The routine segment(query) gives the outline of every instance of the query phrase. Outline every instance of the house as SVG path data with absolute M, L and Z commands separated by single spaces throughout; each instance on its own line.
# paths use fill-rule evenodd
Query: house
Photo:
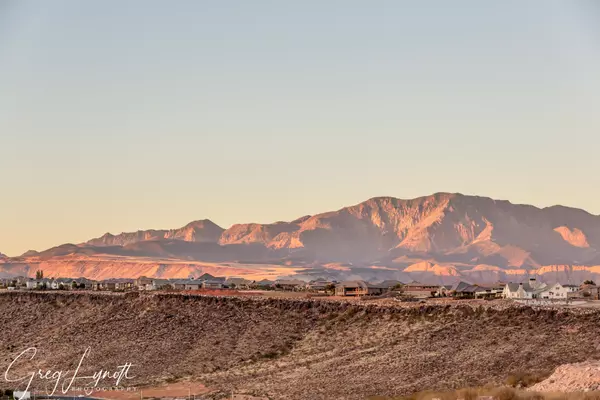
M 157 290 L 168 289 L 166 288 L 172 287 L 172 283 L 170 280 L 166 279 L 152 279 L 150 285 L 147 285 L 145 290 L 153 290 L 151 291 Z
M 450 293 L 453 286 L 454 285 L 442 285 L 438 287 L 438 289 L 435 294 L 435 297 L 446 297 L 451 295 L 451 293 Z
M 117 284 L 117 280 L 115 279 L 109 279 L 98 282 L 97 283 L 95 291 L 96 290 L 116 290 Z
M 345 281 L 340 283 L 336 285 L 335 290 L 335 296 L 355 296 L 374 295 L 378 295 L 384 293 L 388 288 L 375 284 L 371 284 L 361 280 L 354 281 Z
M 203 280 L 195 279 L 182 279 L 180 280 L 175 280 L 170 282 L 174 289 L 181 290 L 198 290 L 202 288 L 203 286 L 204 281 Z
M 188 281 L 190 280 L 180 279 L 178 280 L 173 280 L 172 279 L 171 284 L 175 290 L 185 290 L 187 280 Z
M 502 298 L 505 285 L 503 284 L 497 284 L 490 286 L 477 286 L 474 295 L 475 298 L 484 298 L 488 299 L 497 298 Z
M 153 290 L 151 289 L 152 287 L 153 279 L 143 276 L 139 276 L 135 281 L 135 286 L 140 290 Z
M 585 284 L 581 286 L 579 291 L 581 295 L 581 297 L 590 299 L 591 300 L 600 300 L 600 286 L 598 286 L 590 284 Z
M 378 285 L 385 288 L 389 291 L 389 290 L 393 290 L 395 288 L 400 287 L 404 285 L 401 281 L 395 280 L 385 280 L 378 284 Z
M 248 290 L 254 282 L 255 281 L 248 280 L 243 278 L 239 278 L 234 277 L 226 279 L 225 284 L 225 285 L 229 287 L 229 288 L 236 289 Z
M 117 283 L 116 284 L 116 290 L 123 290 L 127 291 L 133 289 L 135 285 L 135 280 L 131 279 L 118 279 Z
M 320 293 L 325 293 L 328 287 L 334 286 L 334 282 L 323 279 L 317 279 L 309 282 L 305 285 L 306 290 L 313 292 Z
M 275 283 L 276 282 L 267 279 L 263 279 L 263 280 L 256 282 L 252 285 L 253 288 L 260 289 L 271 289 L 274 287 Z
M 277 289 L 281 289 L 287 291 L 292 291 L 299 290 L 305 287 L 306 283 L 305 281 L 294 279 L 290 279 L 292 280 L 279 280 L 275 281 L 275 286 Z
M 226 278 L 224 277 L 216 277 L 211 275 L 207 273 L 206 273 L 202 275 L 196 280 L 207 281 L 220 282 L 224 284 L 226 280 Z
M 57 278 L 55 281 L 57 286 L 56 289 L 63 290 L 72 290 L 73 288 L 73 284 L 74 280 L 70 278 Z M 78 285 L 77 282 L 76 285 Z M 53 288 L 54 290 L 54 285 Z
M 458 298 L 467 299 L 471 299 L 475 298 L 477 292 L 485 292 L 485 290 L 479 286 L 467 283 L 462 281 L 452 287 L 451 292 L 454 298 Z
M 522 283 L 509 283 L 505 286 L 502 294 L 504 298 L 513 299 L 534 299 L 539 298 L 541 294 L 545 292 L 548 288 L 547 285 L 540 282 L 537 282 L 535 278 L 530 278 L 529 281 Z
M 26 282 L 30 280 L 31 279 L 23 276 L 19 276 L 12 278 L 12 280 L 15 283 L 16 287 L 22 287 L 26 286 Z
M 413 282 L 403 286 L 403 295 L 416 298 L 426 298 L 433 297 L 437 293 L 439 289 L 439 285 L 430 285 Z
M 31 290 L 36 289 L 41 286 L 41 282 L 42 281 L 38 280 L 31 279 L 25 282 L 27 291 L 28 290 Z
M 528 283 L 508 283 L 505 287 L 503 293 L 503 297 L 509 299 L 531 299 L 533 295 L 533 290 Z
M 205 282 L 205 281 L 197 279 L 195 280 L 187 280 L 185 283 L 184 289 L 187 290 L 198 290 L 202 288 Z
M 544 299 L 563 299 L 563 300 L 568 298 L 570 293 L 578 292 L 579 287 L 574 285 L 562 285 L 559 283 L 555 283 L 554 285 L 546 287 L 539 295 L 538 297 Z
M 95 281 L 85 278 L 77 278 L 72 281 L 77 284 L 78 288 L 77 286 L 78 289 L 91 290 Z
M 143 276 L 135 280 L 134 284 L 134 288 L 136 288 L 139 290 L 149 291 L 153 291 L 157 290 L 164 289 L 171 286 L 172 288 L 172 283 L 176 281 L 171 281 L 167 279 L 160 279 L 150 278 Z M 185 288 L 184 284 L 181 289 Z
M 462 281 L 455 284 L 448 290 L 448 294 L 452 295 L 453 297 L 463 299 L 486 298 L 495 298 L 502 297 L 504 286 L 499 284 L 490 286 L 484 285 L 486 286 L 472 284 Z
M 224 281 L 220 280 L 204 280 L 201 287 L 205 289 L 222 289 L 226 287 L 226 285 Z

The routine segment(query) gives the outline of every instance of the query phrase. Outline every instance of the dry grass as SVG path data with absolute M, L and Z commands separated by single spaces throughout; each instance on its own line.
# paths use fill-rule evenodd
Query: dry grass
M 482 397 L 491 397 L 495 400 L 600 400 L 600 391 L 581 393 L 542 393 L 530 392 L 510 387 L 503 387 L 483 386 L 485 387 L 467 388 L 451 391 L 445 391 L 441 392 L 433 391 L 423 391 L 415 393 L 409 396 L 393 397 L 388 397 L 376 396 L 368 397 L 369 400 L 457 400 L 461 399 L 466 400 L 476 400 Z
M 526 388 L 534 385 L 542 381 L 551 375 L 552 371 L 548 371 L 544 373 L 535 373 L 517 372 L 509 375 L 505 382 L 505 384 L 513 388 Z

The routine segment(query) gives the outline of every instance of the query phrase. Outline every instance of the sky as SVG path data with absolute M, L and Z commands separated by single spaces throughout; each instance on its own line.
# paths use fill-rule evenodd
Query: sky
M 0 2 L 0 252 L 15 256 L 30 249 L 41 250 L 64 243 L 78 243 L 103 234 L 154 228 L 175 228 L 205 217 L 224 227 L 243 222 L 274 222 L 341 208 L 377 196 L 412 198 L 441 191 L 480 195 L 540 206 L 562 204 L 600 213 L 600 4 L 594 0 L 418 1 L 305 0 L 300 2 L 264 1 L 53 0 L 4 0 Z

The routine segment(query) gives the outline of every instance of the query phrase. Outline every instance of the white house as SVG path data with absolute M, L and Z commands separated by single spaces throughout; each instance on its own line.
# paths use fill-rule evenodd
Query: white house
M 530 278 L 528 282 L 522 283 L 507 283 L 501 295 L 505 298 L 512 299 L 530 299 L 539 298 L 541 293 L 542 293 L 547 289 L 546 285 L 540 282 L 537 282 L 535 278 Z
M 567 299 L 570 293 L 578 292 L 579 288 L 577 285 L 572 285 L 568 284 L 562 285 L 559 283 L 557 283 L 547 288 L 542 292 L 541 292 L 539 297 L 545 299 Z
M 30 290 L 37 289 L 39 284 L 41 284 L 39 280 L 30 280 L 26 281 L 26 289 Z

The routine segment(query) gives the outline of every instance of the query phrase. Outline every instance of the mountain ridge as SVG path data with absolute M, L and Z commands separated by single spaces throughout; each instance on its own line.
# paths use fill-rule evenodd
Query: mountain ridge
M 344 263 L 362 271 L 377 267 L 399 271 L 424 261 L 438 267 L 418 272 L 437 275 L 444 271 L 449 276 L 458 276 L 453 271 L 481 276 L 496 273 L 489 270 L 471 270 L 477 266 L 486 265 L 512 271 L 534 271 L 546 266 L 562 265 L 592 267 L 600 264 L 600 217 L 576 208 L 562 206 L 538 207 L 485 197 L 442 192 L 412 199 L 400 199 L 388 196 L 373 197 L 363 202 L 336 210 L 268 224 L 254 223 L 239 223 L 224 229 L 208 219 L 193 221 L 178 229 L 141 230 L 113 235 L 109 233 L 81 244 L 64 244 L 39 253 L 31 252 L 23 256 L 28 261 L 50 260 L 57 257 L 93 257 L 100 256 L 169 259 L 192 261 L 270 263 L 291 265 L 320 266 L 332 263 Z

